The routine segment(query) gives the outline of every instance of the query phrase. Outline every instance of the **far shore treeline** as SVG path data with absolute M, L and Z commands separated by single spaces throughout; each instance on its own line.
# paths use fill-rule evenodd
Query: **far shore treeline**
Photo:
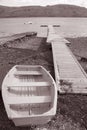
M 32 6 L 16 7 L 12 7 L 0 6 L 0 18 L 4 18 L 15 17 L 87 17 L 87 8 L 77 6 L 71 5 L 57 4 L 59 5 L 48 6 L 42 7 L 44 6 Z

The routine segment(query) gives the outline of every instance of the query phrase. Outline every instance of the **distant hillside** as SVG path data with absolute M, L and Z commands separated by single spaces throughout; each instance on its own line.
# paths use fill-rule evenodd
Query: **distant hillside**
M 0 17 L 87 17 L 87 10 L 86 8 L 72 5 L 65 5 L 61 4 L 63 5 L 45 6 L 47 7 L 37 6 L 33 6 L 17 7 L 12 7 L 0 6 Z

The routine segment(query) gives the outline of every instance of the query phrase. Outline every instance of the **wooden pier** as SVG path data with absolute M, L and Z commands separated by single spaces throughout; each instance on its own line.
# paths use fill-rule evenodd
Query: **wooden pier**
M 55 33 L 55 31 L 53 27 L 52 26 L 48 26 L 48 33 L 47 42 L 50 43 L 51 43 L 53 55 L 54 64 L 55 74 L 56 83 L 58 88 L 58 91 L 61 93 L 82 93 L 86 94 L 87 92 L 87 75 L 86 73 L 81 66 L 71 51 L 66 44 L 67 42 L 69 45 L 69 41 L 68 41 L 64 38 Z

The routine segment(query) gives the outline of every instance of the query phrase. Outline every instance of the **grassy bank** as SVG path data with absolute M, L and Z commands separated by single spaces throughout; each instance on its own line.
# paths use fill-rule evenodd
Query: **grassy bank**
M 65 95 L 58 95 L 57 112 L 55 117 L 48 123 L 42 126 L 36 126 L 38 127 L 33 126 L 29 127 L 15 127 L 12 121 L 10 121 L 7 117 L 4 107 L 1 95 L 0 96 L 0 129 L 3 130 L 45 130 L 86 130 L 87 128 L 87 96 L 83 95 L 77 95 L 72 94 L 72 95 L 67 94 Z M 46 39 L 37 37 L 33 36 L 35 37 L 30 37 L 26 39 L 27 38 L 18 41 L 16 40 L 8 42 L 7 42 L 3 45 L 0 46 L 0 86 L 1 84 L 3 79 L 6 74 L 10 68 L 16 64 L 36 65 L 38 65 L 38 64 L 43 66 L 49 71 L 54 78 L 54 70 L 53 63 L 51 46 L 46 44 Z M 87 40 L 87 38 L 82 38 L 80 38 L 79 42 L 77 37 L 76 39 L 68 39 L 71 43 L 70 47 L 75 55 L 74 50 L 77 49 L 78 52 L 78 49 L 82 48 L 82 45 L 80 47 L 78 44 L 82 44 L 81 43 L 85 39 Z M 83 53 L 87 52 L 86 51 L 86 49 L 84 49 L 87 47 L 86 44 L 85 44 L 86 47 L 83 49 L 84 50 Z M 74 49 L 74 46 L 77 44 L 77 48 Z M 20 47 L 21 45 L 22 43 L 22 48 Z M 80 59 L 79 62 L 81 59 L 80 57 Z
M 67 40 L 69 40 L 71 44 L 69 46 L 71 50 L 81 65 L 86 72 L 87 72 L 87 37 L 79 37 L 77 38 L 67 38 Z

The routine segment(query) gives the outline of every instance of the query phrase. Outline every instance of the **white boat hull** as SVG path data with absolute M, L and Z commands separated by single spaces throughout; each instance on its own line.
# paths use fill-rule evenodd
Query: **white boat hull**
M 56 114 L 57 102 L 57 90 L 55 82 L 50 74 L 41 66 L 30 66 L 18 65 L 16 66 L 15 66 L 10 70 L 6 76 L 3 81 L 2 88 L 2 95 L 8 118 L 12 120 L 16 126 L 33 125 L 44 124 L 50 121 L 52 117 Z

